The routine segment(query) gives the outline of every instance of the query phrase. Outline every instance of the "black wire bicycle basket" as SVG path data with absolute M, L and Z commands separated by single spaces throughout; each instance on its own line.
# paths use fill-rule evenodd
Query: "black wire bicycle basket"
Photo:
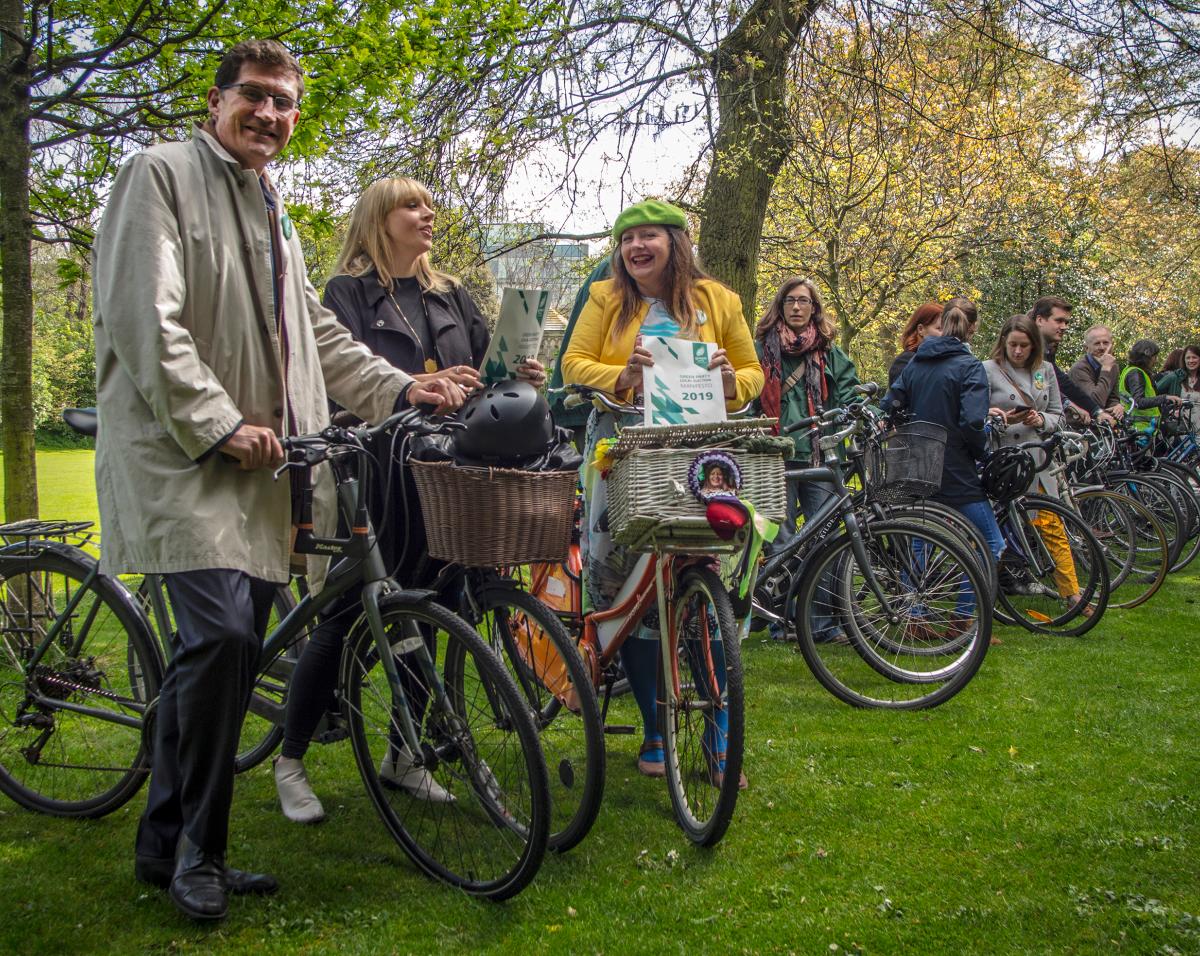
M 930 497 L 938 491 L 941 485 L 947 431 L 941 426 L 931 422 L 915 421 L 898 427 L 890 433 L 882 445 L 871 443 L 866 452 L 866 489 L 869 496 L 882 502 L 895 503 Z

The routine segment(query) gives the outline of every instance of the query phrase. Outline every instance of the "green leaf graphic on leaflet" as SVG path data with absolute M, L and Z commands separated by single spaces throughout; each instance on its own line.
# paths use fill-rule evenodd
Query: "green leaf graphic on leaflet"
M 486 363 L 484 371 L 484 379 L 489 384 L 504 380 L 509 377 L 506 365 L 502 358 L 499 358 Z
M 660 392 L 654 392 L 652 396 L 652 424 L 681 424 L 686 422 L 688 416 L 697 416 L 696 408 L 682 406 L 668 395 Z

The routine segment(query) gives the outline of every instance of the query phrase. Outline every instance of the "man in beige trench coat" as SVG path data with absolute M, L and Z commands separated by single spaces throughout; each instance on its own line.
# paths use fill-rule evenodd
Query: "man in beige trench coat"
M 271 467 L 282 462 L 281 436 L 314 432 L 328 423 L 328 397 L 368 420 L 379 421 L 408 400 L 450 408 L 462 401 L 443 386 L 421 386 L 359 345 L 320 302 L 306 275 L 300 241 L 264 169 L 288 142 L 299 115 L 304 80 L 298 62 L 276 41 L 247 41 L 226 53 L 207 96 L 210 120 L 196 127 L 190 142 L 159 145 L 130 158 L 117 176 L 95 243 L 95 331 L 100 427 L 95 458 L 103 530 L 102 567 L 108 573 L 163 572 L 179 628 L 159 701 L 152 779 L 136 843 L 135 876 L 167 889 L 177 907 L 196 920 L 220 919 L 226 914 L 228 893 L 274 892 L 275 879 L 225 867 L 235 751 L 273 591 L 289 577 L 292 507 L 289 481 L 273 481 Z M 317 489 L 317 520 L 327 532 L 336 524 L 331 483 L 325 475 Z

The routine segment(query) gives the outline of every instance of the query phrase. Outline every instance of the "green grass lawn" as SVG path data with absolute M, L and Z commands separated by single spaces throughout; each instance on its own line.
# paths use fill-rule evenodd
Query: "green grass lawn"
M 93 470 L 94 451 L 90 449 L 66 449 L 62 450 L 40 450 L 37 455 L 38 487 L 41 517 L 48 519 L 71 519 L 99 521 Z M 3 500 L 4 478 L 2 466 L 0 468 L 0 523 L 5 519 Z M 0 453 L 0 465 L 4 457 Z
M 713 852 L 692 849 L 673 822 L 665 786 L 635 773 L 636 738 L 609 737 L 609 774 L 604 810 L 592 835 L 568 855 L 548 859 L 531 888 L 505 905 L 474 901 L 420 877 L 383 830 L 357 780 L 347 744 L 313 748 L 309 767 L 330 819 L 315 829 L 289 825 L 278 812 L 268 765 L 237 780 L 230 857 L 236 865 L 270 869 L 284 885 L 275 899 L 234 899 L 229 920 L 215 930 L 198 929 L 176 914 L 163 894 L 132 881 L 132 844 L 142 796 L 102 821 L 60 821 L 27 813 L 0 798 L 0 953 L 113 952 L 510 952 L 1093 953 L 1200 953 L 1200 671 L 1188 655 L 1200 629 L 1196 571 L 1174 576 L 1148 606 L 1111 613 L 1083 639 L 1050 638 L 1004 628 L 976 680 L 954 700 L 932 712 L 900 714 L 851 710 L 819 688 L 794 649 L 752 638 L 745 646 L 750 789 L 743 794 L 727 838 Z M 90 452 L 53 452 L 44 457 L 42 511 L 48 516 L 87 514 Z

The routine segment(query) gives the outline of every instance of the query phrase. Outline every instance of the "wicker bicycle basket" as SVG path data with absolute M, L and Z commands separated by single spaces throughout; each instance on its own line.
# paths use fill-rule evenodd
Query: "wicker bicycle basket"
M 764 432 L 769 422 L 757 421 L 698 426 L 654 426 L 647 428 L 627 428 L 620 434 L 619 457 L 608 476 L 609 527 L 615 541 L 634 550 L 721 551 L 741 547 L 742 541 L 722 541 L 706 522 L 705 504 L 696 499 L 688 485 L 688 471 L 699 454 L 719 448 L 734 458 L 741 469 L 743 484 L 738 496 L 750 502 L 757 512 L 775 521 L 782 521 L 787 513 L 783 453 L 777 449 L 754 450 L 752 435 Z M 691 447 L 647 447 L 659 444 L 678 444 L 695 442 Z M 707 436 L 720 434 L 720 440 L 706 440 Z M 748 444 L 738 437 L 750 438 L 749 447 L 737 447 Z
M 947 430 L 934 423 L 918 421 L 902 425 L 890 434 L 881 454 L 870 455 L 868 488 L 871 495 L 880 501 L 899 502 L 929 497 L 937 492 L 941 486 Z
M 484 567 L 565 560 L 572 538 L 574 499 L 578 472 L 533 472 L 510 469 L 462 467 L 449 462 L 409 462 L 417 486 L 425 524 L 429 554 L 436 559 L 467 566 Z

